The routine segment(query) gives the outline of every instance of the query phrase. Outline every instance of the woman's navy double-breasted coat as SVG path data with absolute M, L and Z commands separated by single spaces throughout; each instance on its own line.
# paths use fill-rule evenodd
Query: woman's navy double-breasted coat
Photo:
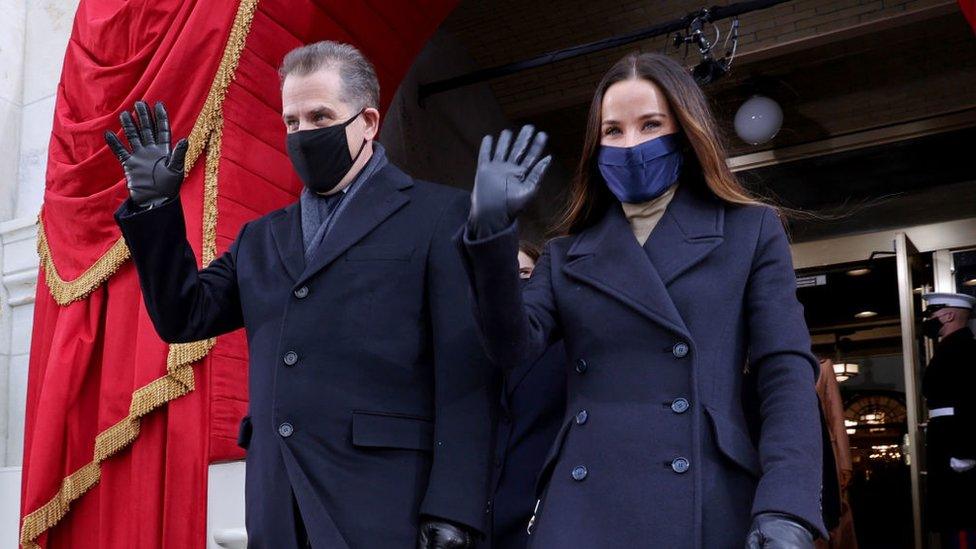
M 568 356 L 568 410 L 536 488 L 540 502 L 533 525 L 533 548 L 599 547 L 742 548 L 752 517 L 761 512 L 788 513 L 824 534 L 820 505 L 822 469 L 821 429 L 814 385 L 818 367 L 798 300 L 787 236 L 776 212 L 767 206 L 729 206 L 693 181 L 683 183 L 642 249 L 616 202 L 592 228 L 549 242 L 524 293 L 518 290 L 516 226 L 480 241 L 458 235 L 476 297 L 478 318 L 491 358 L 498 364 L 517 364 L 542 352 L 550 341 L 563 338 Z M 757 420 L 749 420 L 742 402 L 745 367 L 754 373 L 759 411 Z

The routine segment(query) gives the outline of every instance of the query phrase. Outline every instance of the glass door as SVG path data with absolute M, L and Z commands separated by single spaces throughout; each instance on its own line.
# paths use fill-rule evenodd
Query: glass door
M 932 291 L 933 275 L 929 254 L 922 255 L 904 233 L 897 233 L 894 239 L 895 248 L 904 377 L 907 432 L 905 436 L 903 454 L 910 470 L 914 540 L 914 547 L 920 549 L 928 545 L 925 527 L 924 483 L 925 475 L 924 448 L 924 419 L 926 415 L 921 394 L 921 381 L 931 348 L 922 335 L 921 327 L 923 305 L 922 294 Z

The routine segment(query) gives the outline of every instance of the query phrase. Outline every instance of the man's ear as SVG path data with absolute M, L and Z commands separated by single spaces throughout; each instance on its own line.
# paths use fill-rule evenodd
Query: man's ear
M 366 126 L 364 133 L 364 137 L 368 140 L 374 140 L 378 135 L 379 129 L 380 115 L 378 110 L 368 106 L 363 112 L 362 116 Z

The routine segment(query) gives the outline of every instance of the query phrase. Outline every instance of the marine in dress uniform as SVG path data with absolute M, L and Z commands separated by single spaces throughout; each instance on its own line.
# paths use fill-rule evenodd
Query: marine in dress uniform
M 941 533 L 943 548 L 976 548 L 976 340 L 968 324 L 976 299 L 965 294 L 945 293 L 930 293 L 923 296 L 927 304 L 923 326 L 926 335 L 937 341 L 934 352 L 923 377 L 922 390 L 929 412 L 926 440 L 927 491 L 928 497 L 927 518 L 930 529 Z

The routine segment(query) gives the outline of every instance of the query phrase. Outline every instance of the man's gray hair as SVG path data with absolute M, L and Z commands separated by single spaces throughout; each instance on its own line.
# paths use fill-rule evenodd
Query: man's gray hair
M 294 49 L 285 56 L 279 69 L 279 75 L 282 83 L 289 74 L 303 76 L 324 68 L 337 68 L 343 84 L 342 100 L 359 108 L 379 108 L 380 89 L 375 70 L 372 64 L 358 49 L 351 45 L 333 41 L 321 41 Z

